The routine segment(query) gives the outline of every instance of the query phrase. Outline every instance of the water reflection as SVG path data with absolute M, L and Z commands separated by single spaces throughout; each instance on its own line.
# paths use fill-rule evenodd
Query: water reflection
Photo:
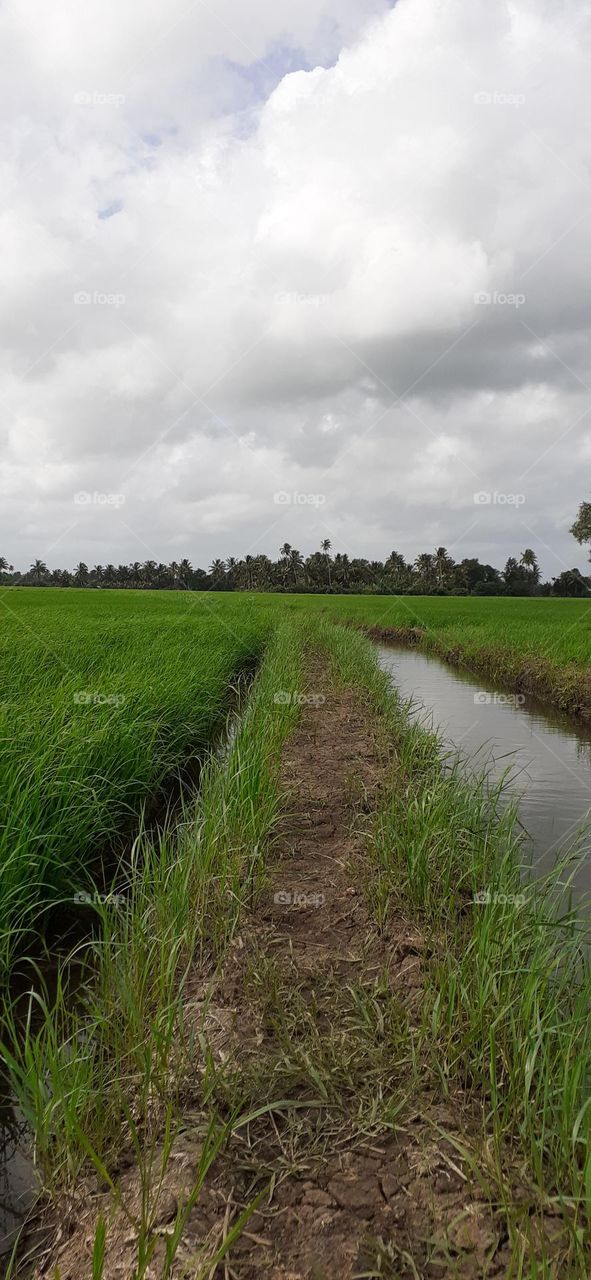
M 500 693 L 479 677 L 453 667 L 436 658 L 413 649 L 378 646 L 380 665 L 391 674 L 403 698 L 415 700 L 414 715 L 433 724 L 450 747 L 459 749 L 466 762 L 465 768 L 487 769 L 493 782 L 510 770 L 511 791 L 519 796 L 519 816 L 532 841 L 534 865 L 541 874 L 551 869 L 559 849 L 575 844 L 583 858 L 573 881 L 578 891 L 586 896 L 591 890 L 591 827 L 581 830 L 591 819 L 591 734 L 586 728 L 526 697 Z
M 5 1093 L 0 1091 L 0 1256 L 10 1249 L 36 1198 L 36 1186 L 30 1148 L 30 1142 L 26 1123 Z

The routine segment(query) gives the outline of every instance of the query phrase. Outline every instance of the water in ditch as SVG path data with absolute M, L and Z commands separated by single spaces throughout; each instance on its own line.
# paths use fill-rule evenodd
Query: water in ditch
M 412 699 L 412 715 L 439 733 L 447 747 L 460 754 L 468 773 L 485 770 L 493 783 L 509 771 L 508 793 L 519 796 L 519 818 L 531 839 L 532 867 L 540 876 L 552 868 L 559 850 L 577 845 L 580 858 L 573 881 L 577 896 L 591 894 L 591 825 L 587 831 L 584 826 L 591 821 L 591 730 L 527 697 L 502 692 L 482 678 L 414 648 L 379 645 L 379 664 L 390 674 L 403 699 Z

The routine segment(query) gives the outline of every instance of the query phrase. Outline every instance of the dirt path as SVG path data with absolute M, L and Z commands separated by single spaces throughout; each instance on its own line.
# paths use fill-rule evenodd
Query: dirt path
M 173 1276 L 231 1280 L 347 1280 L 362 1276 L 409 1278 L 505 1276 L 509 1260 L 501 1218 L 493 1215 L 466 1153 L 476 1150 L 478 1125 L 461 1098 L 444 1101 L 427 1086 L 410 1096 L 411 1032 L 420 1018 L 424 966 L 429 963 L 429 948 L 415 925 L 398 918 L 380 933 L 369 915 L 366 898 L 368 878 L 376 873 L 367 859 L 367 830 L 383 777 L 383 757 L 374 725 L 356 693 L 332 689 L 323 666 L 316 662 L 309 670 L 309 692 L 319 696 L 303 710 L 301 722 L 285 754 L 282 771 L 286 797 L 280 836 L 265 891 L 235 941 L 207 1012 L 206 1029 L 218 1074 L 217 1101 L 222 1111 L 258 1112 L 272 1106 L 235 1131 L 226 1150 L 219 1156 L 187 1221 L 173 1267 Z M 189 1115 L 161 1186 L 156 1229 L 162 1235 L 146 1275 L 160 1277 L 166 1233 L 193 1175 L 201 1146 Z M 52 1274 L 58 1261 L 60 1280 L 79 1280 L 91 1274 L 90 1251 L 99 1206 L 104 1213 L 108 1200 L 95 1194 L 40 1274 Z M 105 1279 L 134 1276 L 132 1234 L 119 1213 L 110 1219 Z M 231 1232 L 241 1213 L 259 1195 L 258 1203 L 234 1241 Z M 225 1259 L 215 1267 L 205 1263 L 225 1240 Z M 131 1199 L 139 1195 L 132 1168 L 127 1175 Z
M 309 691 L 326 701 L 308 707 L 284 757 L 283 780 L 288 794 L 280 840 L 270 884 L 238 964 L 227 972 L 225 986 L 235 1010 L 250 1009 L 242 1050 L 251 1057 L 252 1104 L 284 1096 L 303 1102 L 312 1095 L 328 1104 L 259 1122 L 208 1193 L 226 1212 L 231 1186 L 234 1205 L 241 1206 L 256 1187 L 273 1181 L 273 1197 L 252 1216 L 247 1231 L 230 1250 L 228 1275 L 247 1280 L 343 1280 L 366 1274 L 412 1277 L 505 1275 L 507 1258 L 490 1211 L 457 1151 L 469 1141 L 467 1130 L 458 1131 L 460 1099 L 445 1104 L 425 1089 L 421 1097 L 407 1097 L 409 1027 L 420 1015 L 424 939 L 408 921 L 396 920 L 380 936 L 368 913 L 364 892 L 366 824 L 376 805 L 382 774 L 381 753 L 370 718 L 352 690 L 336 692 L 328 685 L 325 671 L 318 664 L 309 674 Z M 203 1202 L 193 1215 L 194 1245 L 204 1229 Z

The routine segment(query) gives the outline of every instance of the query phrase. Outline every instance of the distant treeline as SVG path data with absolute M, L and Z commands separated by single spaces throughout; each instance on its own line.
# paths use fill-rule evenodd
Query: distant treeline
M 536 555 L 529 547 L 518 557 L 509 557 L 502 571 L 471 557 L 456 562 L 444 547 L 420 554 L 413 563 L 407 563 L 401 554 L 394 551 L 383 561 L 351 557 L 340 552 L 332 556 L 330 539 L 324 539 L 319 550 L 306 557 L 288 543 L 283 544 L 277 561 L 265 555 L 214 560 L 208 570 L 193 567 L 187 558 L 166 564 L 150 560 L 140 563 L 88 567 L 83 561 L 74 569 L 49 569 L 42 560 L 35 560 L 26 574 L 15 570 L 0 556 L 0 581 L 5 585 L 23 586 L 134 589 L 303 592 L 332 593 L 505 596 L 552 595 L 582 597 L 591 595 L 591 580 L 575 568 L 564 572 L 550 582 L 542 583 Z

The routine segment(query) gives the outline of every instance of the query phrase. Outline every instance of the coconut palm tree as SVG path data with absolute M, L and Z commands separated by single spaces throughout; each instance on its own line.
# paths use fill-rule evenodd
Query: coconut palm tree
M 394 588 L 401 589 L 407 585 L 411 571 L 409 566 L 406 563 L 403 555 L 395 551 L 392 551 L 385 562 L 384 568 L 390 583 Z
M 537 584 L 540 577 L 540 571 L 535 552 L 531 549 L 527 548 L 523 552 L 520 558 L 520 565 L 525 568 L 531 576 L 532 581 Z
M 292 550 L 291 544 L 285 542 L 281 548 L 280 553 L 281 560 L 283 561 L 284 571 L 283 576 L 286 581 L 289 574 L 290 564 L 290 558 Z
M 334 562 L 334 576 L 336 581 L 345 588 L 348 588 L 350 584 L 350 562 L 347 553 L 337 553 Z
M 509 557 L 506 562 L 503 572 L 503 577 L 504 583 L 506 588 L 518 587 L 519 583 L 522 579 L 523 575 L 520 570 L 519 565 L 515 557 Z
M 191 563 L 187 558 L 183 558 L 178 565 L 178 575 L 182 585 L 189 590 L 190 587 L 190 582 L 193 571 Z
M 437 584 L 440 589 L 445 587 L 451 577 L 454 567 L 454 562 L 452 558 L 448 553 L 445 547 L 440 547 L 436 549 L 433 559 L 433 562 Z
M 290 548 L 289 561 L 289 567 L 293 577 L 294 587 L 297 587 L 299 571 L 304 568 L 304 561 L 300 552 L 294 548 Z
M 321 543 L 321 549 L 325 556 L 328 576 L 328 588 L 331 592 L 331 562 L 329 553 L 331 549 L 331 540 L 328 538 L 324 538 Z
M 415 568 L 418 578 L 420 587 L 428 590 L 432 588 L 436 580 L 435 573 L 434 557 L 428 553 L 421 553 L 417 558 L 415 562 Z
M 266 554 L 262 553 L 255 557 L 253 568 L 254 582 L 257 590 L 266 590 L 270 586 L 272 579 L 273 566 L 269 557 Z
M 142 566 L 142 573 L 141 575 L 143 584 L 149 588 L 155 585 L 157 573 L 157 566 L 155 561 L 151 560 L 147 560 Z
M 219 558 L 215 558 L 211 565 L 209 571 L 214 589 L 224 582 L 226 573 L 226 566 L 224 561 Z
M 231 586 L 234 587 L 238 568 L 238 562 L 235 556 L 231 556 L 226 559 L 225 565 L 228 581 Z
M 48 577 L 48 570 L 46 565 L 41 559 L 36 559 L 30 567 L 30 571 L 34 582 L 39 585 Z

